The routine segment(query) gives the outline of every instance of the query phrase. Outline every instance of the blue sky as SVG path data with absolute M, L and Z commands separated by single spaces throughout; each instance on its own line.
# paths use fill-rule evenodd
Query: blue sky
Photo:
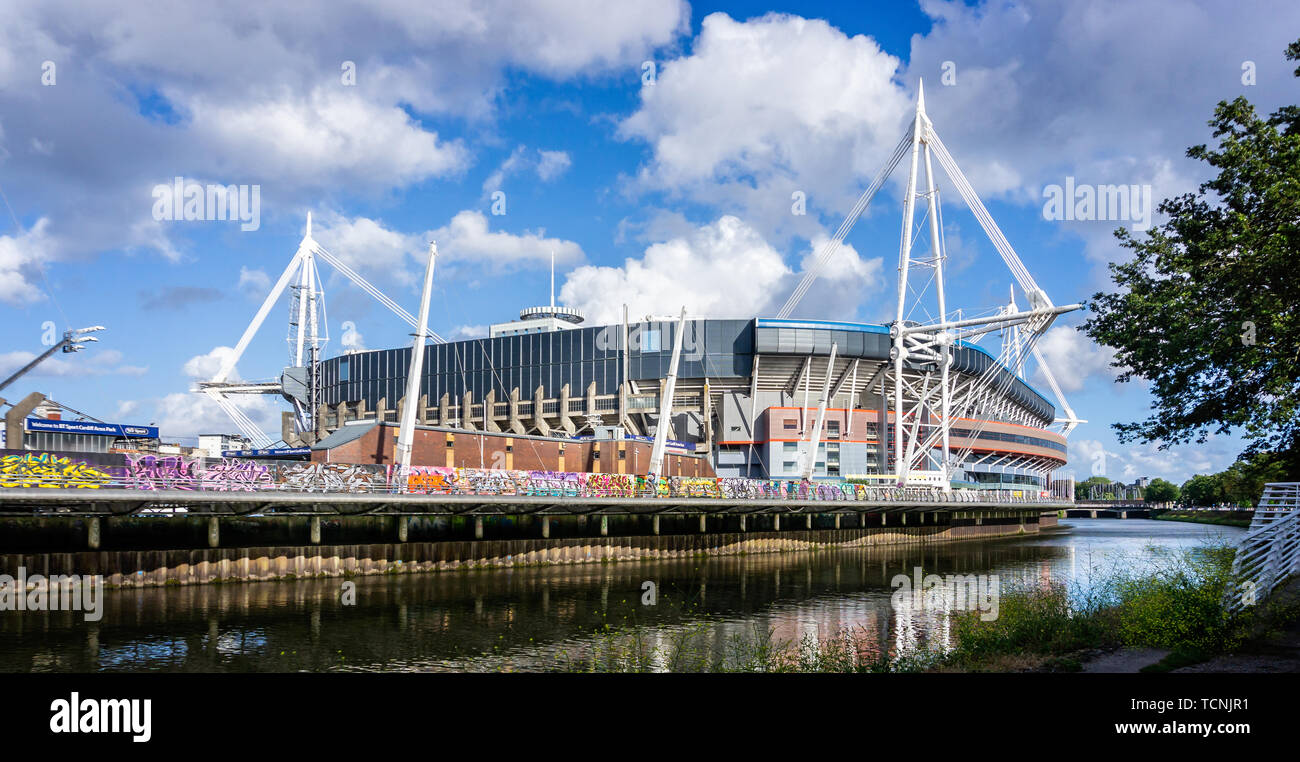
M 1217 101 L 1245 94 L 1263 111 L 1294 100 L 1295 81 L 1282 53 L 1300 10 L 1288 3 L 1198 4 L 1155 2 L 884 3 L 480 2 L 337 4 L 308 17 L 252 3 L 157 13 L 57 1 L 16 4 L 0 38 L 0 185 L 18 223 L 0 208 L 0 373 L 39 353 L 43 326 L 107 325 L 99 345 L 77 356 L 58 356 L 5 392 L 12 400 L 34 389 L 105 420 L 160 424 L 174 438 L 230 428 L 219 409 L 186 390 L 216 369 L 297 247 L 309 209 L 320 242 L 414 313 L 425 241 L 436 236 L 441 253 L 430 319 L 442 336 L 472 336 L 547 298 L 549 253 L 556 250 L 561 298 L 599 320 L 630 302 L 634 315 L 690 309 L 708 316 L 772 315 L 802 276 L 808 256 L 833 231 L 902 135 L 924 77 L 929 114 L 946 144 L 1032 273 L 1058 305 L 1082 300 L 1106 284 L 1105 263 L 1123 256 L 1111 233 L 1121 222 L 1044 220 L 1044 188 L 1062 183 L 1150 185 L 1156 200 L 1193 189 L 1205 172 L 1183 156 L 1187 146 L 1210 139 L 1205 124 Z M 1149 398 L 1140 384 L 1114 385 L 1107 353 L 1073 330 L 1073 315 L 1062 320 L 1040 343 L 1084 425 L 1071 435 L 1071 455 L 1080 478 L 1098 465 L 1110 478 L 1185 477 L 1226 466 L 1241 447 L 1233 437 L 1166 451 L 1117 444 L 1109 424 L 1144 417 Z M 892 315 L 903 173 L 897 171 L 794 315 L 883 322 Z M 1004 302 L 1012 278 L 941 172 L 951 303 L 975 314 Z M 152 188 L 175 178 L 260 187 L 260 226 L 243 232 L 238 222 L 154 220 Z M 357 326 L 352 345 L 373 348 L 404 345 L 409 329 L 356 287 L 325 269 L 331 355 L 344 350 L 344 320 Z M 242 379 L 271 379 L 286 363 L 287 302 L 280 303 L 236 369 Z M 247 412 L 273 432 L 281 409 L 269 400 L 251 400 Z M 491 214 L 494 190 L 505 192 L 506 214 Z M 807 197 L 807 215 L 790 213 L 795 191 Z M 355 63 L 355 85 L 342 82 L 347 61 Z

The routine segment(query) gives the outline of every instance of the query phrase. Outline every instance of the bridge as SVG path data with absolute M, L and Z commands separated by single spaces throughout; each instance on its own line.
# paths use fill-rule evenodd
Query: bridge
M 1151 507 L 1141 500 L 1093 500 L 1091 501 L 1079 501 L 1064 510 L 1067 518 L 1117 518 L 1121 519 L 1134 518 L 1151 518 Z

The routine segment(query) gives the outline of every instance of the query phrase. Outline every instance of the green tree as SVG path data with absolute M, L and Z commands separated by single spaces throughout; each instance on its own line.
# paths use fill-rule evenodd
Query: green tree
M 1300 477 L 1300 279 L 1295 271 L 1300 258 L 1300 106 L 1284 106 L 1262 120 L 1243 96 L 1220 103 L 1210 123 L 1218 148 L 1197 145 L 1187 155 L 1206 163 L 1219 173 L 1194 192 L 1162 201 L 1158 210 L 1169 219 L 1139 238 L 1124 229 L 1115 231 L 1121 246 L 1135 253 L 1131 262 L 1109 265 L 1117 293 L 1098 293 L 1088 302 L 1092 315 L 1082 328 L 1096 341 L 1116 349 L 1115 367 L 1124 369 L 1118 380 L 1148 379 L 1154 400 L 1149 419 L 1115 425 L 1120 441 L 1154 442 L 1166 447 L 1238 430 L 1249 437 L 1247 453 L 1275 452 L 1292 477 Z M 1300 61 L 1299 39 L 1287 49 L 1287 58 Z
M 1179 487 L 1165 480 L 1157 478 L 1152 480 L 1145 490 L 1144 497 L 1145 502 L 1150 503 L 1170 503 L 1178 500 L 1180 493 Z
M 1181 496 L 1186 503 L 1195 506 L 1209 506 L 1219 501 L 1219 481 L 1215 475 L 1198 475 L 1194 476 L 1182 485 Z

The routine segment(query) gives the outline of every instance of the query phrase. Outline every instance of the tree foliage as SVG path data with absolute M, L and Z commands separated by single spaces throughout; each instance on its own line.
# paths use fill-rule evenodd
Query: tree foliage
M 1148 503 L 1170 503 L 1178 500 L 1180 493 L 1179 487 L 1163 479 L 1156 478 L 1151 481 L 1145 489 L 1144 494 L 1144 500 Z
M 1270 453 L 1245 454 L 1226 470 L 1215 474 L 1194 476 L 1182 485 L 1181 498 L 1184 503 L 1196 506 L 1207 506 L 1228 504 L 1247 508 L 1256 504 L 1267 482 L 1287 481 L 1290 464 L 1287 456 Z
M 1150 381 L 1154 400 L 1151 415 L 1143 421 L 1114 424 L 1121 442 L 1155 442 L 1164 447 L 1238 430 L 1249 436 L 1248 453 L 1271 451 L 1283 454 L 1293 475 L 1300 476 L 1300 250 L 1300 108 L 1288 105 L 1261 119 L 1244 96 L 1219 104 L 1210 123 L 1218 147 L 1194 146 L 1186 152 L 1219 172 L 1195 192 L 1164 200 L 1158 208 L 1168 219 L 1139 238 L 1123 228 L 1115 232 L 1120 244 L 1135 254 L 1130 262 L 1109 265 L 1118 292 L 1096 294 L 1088 303 L 1093 314 L 1083 327 L 1096 342 L 1115 348 L 1121 383 L 1137 377 Z M 1286 50 L 1289 59 L 1300 60 L 1299 39 Z

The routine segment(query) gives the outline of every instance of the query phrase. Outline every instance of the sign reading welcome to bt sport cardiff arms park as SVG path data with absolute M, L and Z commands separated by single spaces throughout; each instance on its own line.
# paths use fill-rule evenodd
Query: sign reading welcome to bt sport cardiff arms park
M 25 418 L 25 430 L 29 432 L 47 432 L 77 434 L 106 435 L 131 438 L 141 438 L 152 439 L 158 437 L 158 427 L 81 421 L 70 421 L 36 418 Z

